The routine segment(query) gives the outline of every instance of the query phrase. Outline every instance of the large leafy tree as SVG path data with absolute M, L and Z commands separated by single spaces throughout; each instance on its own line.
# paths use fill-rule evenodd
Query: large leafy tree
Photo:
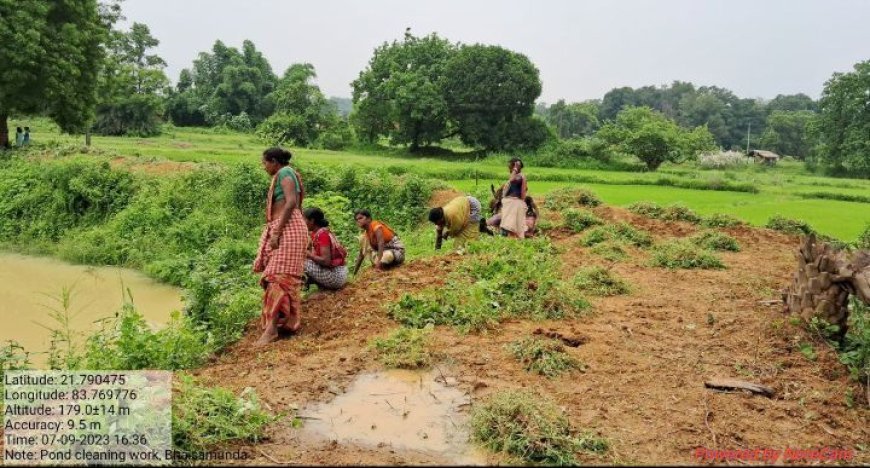
M 94 130 L 98 133 L 112 135 L 126 135 L 152 136 L 159 133 L 160 117 L 162 112 L 163 96 L 168 85 L 168 80 L 163 70 L 167 64 L 162 58 L 149 52 L 160 43 L 152 36 L 146 24 L 134 23 L 129 31 L 113 31 L 109 46 L 109 50 L 100 76 L 98 93 L 100 98 Z
M 819 140 L 819 145 L 814 151 L 812 162 L 832 172 L 857 177 L 870 178 L 870 60 L 856 63 L 852 72 L 844 73 L 836 73 L 826 82 L 819 104 L 819 116 L 813 124 L 813 135 Z
M 313 84 L 316 74 L 313 64 L 292 64 L 278 83 L 277 88 L 269 97 L 275 108 L 275 112 L 257 127 L 257 134 L 269 144 L 290 144 L 302 146 L 312 146 L 323 133 L 336 129 L 342 122 L 339 117 L 336 105 L 326 99 L 317 85 Z
M 546 122 L 555 127 L 557 133 L 560 138 L 570 138 L 588 136 L 595 132 L 601 126 L 598 117 L 598 105 L 593 102 L 574 103 L 566 104 L 564 100 L 560 100 L 548 108 L 546 115 Z
M 699 152 L 709 150 L 715 146 L 712 134 L 703 126 L 688 130 L 684 129 L 662 114 L 647 107 L 629 107 L 621 111 L 614 121 L 606 123 L 597 134 L 599 138 L 620 151 L 636 156 L 647 165 L 649 170 L 655 170 L 665 161 L 678 162 L 695 157 Z
M 412 149 L 437 143 L 448 134 L 448 115 L 443 88 L 446 63 L 456 50 L 450 42 L 434 33 L 424 37 L 417 37 L 407 31 L 403 40 L 385 43 L 376 49 L 368 65 L 352 83 L 354 110 L 351 120 L 362 138 L 373 142 L 380 136 L 388 136 L 393 144 L 409 144 Z
M 815 113 L 807 110 L 791 111 L 778 111 L 772 111 L 767 120 L 767 126 L 759 144 L 764 148 L 772 150 L 783 155 L 793 156 L 799 159 L 805 159 L 811 147 L 807 133 L 809 125 L 815 117 Z
M 97 99 L 95 91 L 104 53 L 103 44 L 107 41 L 112 23 L 119 17 L 119 9 L 116 3 L 101 4 L 96 0 L 0 0 L 0 147 L 8 146 L 8 116 L 13 113 L 43 113 L 50 117 L 66 132 L 82 131 L 91 120 Z
M 816 111 L 818 108 L 818 104 L 810 97 L 802 93 L 791 95 L 778 95 L 773 99 L 767 103 L 767 109 L 769 112 L 778 111 Z
M 445 68 L 444 94 L 450 119 L 455 123 L 460 137 L 465 144 L 490 150 L 514 148 L 524 143 L 533 146 L 541 144 L 548 134 L 542 121 L 532 119 L 535 103 L 541 92 L 541 83 L 538 70 L 526 56 L 501 47 L 476 44 L 462 46 L 448 62 Z M 535 135 L 535 142 L 519 136 Z
M 225 45 L 222 41 L 216 41 L 212 48 L 211 53 L 201 52 L 190 69 L 182 70 L 175 92 L 170 96 L 168 108 L 169 117 L 178 125 L 220 124 L 235 116 L 245 114 L 256 123 L 271 115 L 274 109 L 273 104 L 267 97 L 275 88 L 277 80 L 268 62 L 251 41 L 245 40 L 242 46 L 242 51 Z

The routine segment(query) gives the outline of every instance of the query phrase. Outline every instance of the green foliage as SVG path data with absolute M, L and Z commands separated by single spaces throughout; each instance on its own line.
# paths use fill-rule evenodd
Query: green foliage
M 599 105 L 591 101 L 566 104 L 565 100 L 559 100 L 548 108 L 546 112 L 546 119 L 547 123 L 555 127 L 559 137 L 565 139 L 591 136 L 601 126 L 598 116 Z
M 264 411 L 256 394 L 251 388 L 247 388 L 237 397 L 229 390 L 218 387 L 205 387 L 193 377 L 184 373 L 177 373 L 175 387 L 172 400 L 172 431 L 173 449 L 182 453 L 193 455 L 234 443 L 256 443 L 263 439 L 266 426 L 277 419 Z
M 589 306 L 582 297 L 575 295 L 559 278 L 557 263 L 552 246 L 546 238 L 537 238 L 518 243 L 511 239 L 497 237 L 482 240 L 469 246 L 469 254 L 476 254 L 448 276 L 446 285 L 411 295 L 406 294 L 388 308 L 390 316 L 406 326 L 420 328 L 428 324 L 439 325 L 444 324 L 453 325 L 465 331 L 475 331 L 494 326 L 505 318 L 552 319 L 575 315 Z
M 722 261 L 711 252 L 701 248 L 690 242 L 685 240 L 669 241 L 659 246 L 653 253 L 651 265 L 671 269 L 722 269 L 726 268 Z
M 723 228 L 741 226 L 746 224 L 743 221 L 730 215 L 719 213 L 717 213 L 703 219 L 701 223 L 704 227 L 713 228 Z
M 638 202 L 628 206 L 627 209 L 634 213 L 652 218 L 667 221 L 684 221 L 697 224 L 701 221 L 701 217 L 684 205 L 680 204 L 673 204 L 666 207 L 662 207 L 654 203 L 648 202 Z
M 870 59 L 856 64 L 852 72 L 844 73 L 835 73 L 825 84 L 819 104 L 820 111 L 817 119 L 812 123 L 811 135 L 821 142 L 812 154 L 811 162 L 831 173 L 864 178 L 870 177 L 870 140 L 867 136 L 870 131 L 870 113 L 866 112 L 867 100 L 867 89 L 870 89 Z
M 738 252 L 740 249 L 738 242 L 730 235 L 716 231 L 708 230 L 695 235 L 690 238 L 691 242 L 698 246 L 709 250 L 730 251 Z
M 801 343 L 798 347 L 798 349 L 801 353 L 807 360 L 814 361 L 817 359 L 817 354 L 812 343 Z
M 374 339 L 370 345 L 378 354 L 378 358 L 386 367 L 412 369 L 427 367 L 432 363 L 432 357 L 430 349 L 434 327 L 428 324 L 426 327 L 418 329 L 414 328 L 399 327 L 392 332 L 387 337 Z
M 624 244 L 616 241 L 606 241 L 595 244 L 590 250 L 593 254 L 601 256 L 604 259 L 613 262 L 623 261 L 627 259 L 628 255 L 625 251 Z
M 662 114 L 645 107 L 632 107 L 619 112 L 615 121 L 605 124 L 596 135 L 599 138 L 622 151 L 636 156 L 648 166 L 649 170 L 656 170 L 664 161 L 679 162 L 695 157 L 700 152 L 712 149 L 714 145 L 712 135 L 703 127 L 698 127 L 692 130 L 685 130 Z
M 65 131 L 81 131 L 92 118 L 96 100 L 97 75 L 101 67 L 111 25 L 117 18 L 117 11 L 112 8 L 103 9 L 97 0 L 83 0 L 79 1 L 35 0 L 24 2 L 12 0 L 0 0 L 0 63 L 4 64 L 0 70 L 0 128 L 5 129 L 8 115 L 39 112 L 51 118 Z M 0 141 L 0 146 L 5 145 L 6 141 Z
M 469 146 L 493 150 L 508 150 L 518 147 L 538 147 L 545 141 L 545 123 L 532 117 L 535 102 L 542 90 L 538 70 L 526 56 L 501 47 L 476 44 L 472 45 L 462 45 L 449 58 L 444 68 L 444 95 L 449 115 L 456 127 L 462 142 Z
M 119 97 L 110 102 L 98 104 L 96 115 L 96 120 L 93 126 L 93 131 L 98 134 L 105 135 L 122 135 L 144 137 L 159 135 L 161 122 L 159 116 L 162 111 L 162 103 L 158 97 L 151 95 L 133 95 L 128 97 Z
M 803 198 L 814 199 L 818 199 L 837 200 L 864 203 L 870 203 L 870 195 L 849 194 L 833 192 L 809 192 L 805 193 L 800 193 L 799 196 Z
M 4 380 L 4 374 L 6 371 L 19 370 L 26 370 L 30 368 L 30 362 L 29 353 L 17 342 L 9 339 L 0 349 L 0 385 Z
M 856 241 L 856 248 L 870 250 L 870 223 L 865 228 L 863 232 L 861 233 Z
M 588 231 L 581 241 L 581 245 L 589 247 L 608 241 L 622 241 L 641 248 L 650 247 L 653 243 L 652 238 L 647 232 L 636 229 L 626 223 L 619 223 L 594 228 Z
M 592 192 L 585 189 L 565 187 L 553 191 L 547 194 L 544 204 L 546 208 L 560 211 L 578 206 L 595 207 L 602 204 L 601 200 Z
M 573 285 L 583 292 L 597 296 L 611 296 L 628 294 L 631 292 L 631 288 L 627 282 L 611 272 L 610 270 L 599 266 L 582 268 L 573 278 Z
M 632 212 L 639 215 L 646 216 L 652 218 L 661 218 L 664 210 L 661 206 L 655 203 L 649 202 L 637 202 L 628 206 L 627 209 Z
M 572 429 L 568 418 L 553 402 L 541 399 L 528 392 L 507 390 L 496 393 L 486 402 L 473 408 L 470 422 L 472 439 L 492 451 L 504 453 L 517 458 L 521 463 L 537 463 L 551 465 L 578 465 L 578 460 L 574 457 L 577 450 L 600 454 L 605 453 L 609 448 L 609 443 L 604 439 L 589 433 L 578 433 Z
M 765 226 L 767 228 L 794 235 L 807 235 L 814 232 L 813 228 L 806 222 L 801 220 L 795 220 L 786 218 L 780 215 L 775 215 L 769 219 Z
M 781 155 L 789 155 L 801 160 L 807 156 L 812 146 L 809 139 L 808 129 L 816 115 L 814 111 L 801 110 L 799 111 L 774 111 L 767 117 L 767 128 L 763 134 L 760 143 L 763 148 L 771 150 Z
M 564 225 L 572 231 L 576 233 L 580 232 L 592 226 L 604 224 L 602 220 L 590 212 L 585 210 L 581 210 L 573 208 L 569 208 L 561 212 L 564 220 Z
M 846 365 L 849 370 L 852 379 L 870 387 L 870 307 L 860 302 L 857 298 L 853 297 L 850 306 L 849 327 L 842 344 L 839 348 L 839 357 L 841 362 Z
M 506 346 L 515 358 L 523 365 L 525 370 L 534 373 L 550 378 L 556 377 L 567 371 L 574 370 L 583 370 L 584 366 L 577 360 L 565 352 L 562 343 L 555 339 L 531 337 L 516 341 Z

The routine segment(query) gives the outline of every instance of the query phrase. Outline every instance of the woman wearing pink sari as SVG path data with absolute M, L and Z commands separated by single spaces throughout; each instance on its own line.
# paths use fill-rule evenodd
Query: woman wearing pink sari
M 526 177 L 522 174 L 523 162 L 518 158 L 512 158 L 509 162 L 509 168 L 511 175 L 503 190 L 500 227 L 503 231 L 507 231 L 509 236 L 524 239 L 527 228 L 526 219 L 527 206 L 525 201 L 527 190 Z
M 253 268 L 254 272 L 262 273 L 260 284 L 264 288 L 263 305 L 260 323 L 264 333 L 255 344 L 260 347 L 278 339 L 280 331 L 295 333 L 301 328 L 301 292 L 303 269 L 308 242 L 308 231 L 301 212 L 304 190 L 300 176 L 289 164 L 291 152 L 280 148 L 272 148 L 264 151 L 262 161 L 263 167 L 272 178 L 266 201 L 266 220 Z

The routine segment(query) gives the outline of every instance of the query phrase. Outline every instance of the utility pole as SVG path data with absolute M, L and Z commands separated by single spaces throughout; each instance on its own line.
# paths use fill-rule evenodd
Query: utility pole
M 750 139 L 751 129 L 751 122 L 749 122 L 748 126 L 747 135 L 747 140 L 746 153 L 748 156 L 749 152 Z

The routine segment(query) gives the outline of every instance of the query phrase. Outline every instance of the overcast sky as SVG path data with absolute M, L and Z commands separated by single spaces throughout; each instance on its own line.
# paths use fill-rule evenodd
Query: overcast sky
M 216 39 L 240 48 L 243 39 L 251 39 L 280 75 L 290 63 L 308 62 L 316 66 L 318 84 L 327 96 L 350 96 L 350 83 L 366 65 L 375 46 L 401 37 L 408 26 L 416 36 L 434 32 L 454 42 L 496 44 L 527 55 L 539 69 L 544 89 L 540 100 L 551 103 L 561 98 L 571 101 L 600 98 L 613 87 L 669 84 L 673 79 L 728 88 L 743 97 L 773 98 L 778 94 L 805 93 L 817 99 L 825 82 L 834 71 L 849 71 L 854 63 L 870 58 L 870 0 L 482 0 L 126 0 L 121 4 L 128 24 L 134 21 L 146 23 L 161 43 L 157 51 L 168 63 L 167 73 L 174 83 L 180 70 L 189 66 L 200 51 L 209 50 Z

